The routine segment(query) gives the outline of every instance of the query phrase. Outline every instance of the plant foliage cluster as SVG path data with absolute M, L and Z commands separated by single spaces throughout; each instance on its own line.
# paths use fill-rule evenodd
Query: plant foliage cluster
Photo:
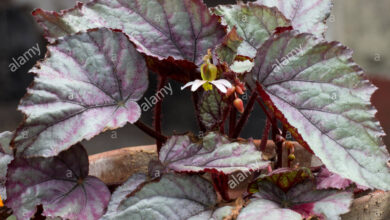
M 352 60 L 352 51 L 339 43 L 325 41 L 326 22 L 332 6 L 331 0 L 268 0 L 209 8 L 200 0 L 95 0 L 85 4 L 79 3 L 74 8 L 57 13 L 37 9 L 32 14 L 43 28 L 49 44 L 46 57 L 29 71 L 36 77 L 18 108 L 26 118 L 14 132 L 5 132 L 0 135 L 0 193 L 6 207 L 10 208 L 18 219 L 31 219 L 41 205 L 43 216 L 86 220 L 105 219 L 236 219 L 240 220 L 261 219 L 339 219 L 341 214 L 348 213 L 355 191 L 371 189 L 390 190 L 389 155 L 381 139 L 384 133 L 375 117 L 376 111 L 369 99 L 376 89 L 365 76 L 362 69 Z M 156 139 L 159 161 L 151 161 L 149 173 L 159 173 L 159 176 L 134 175 L 111 194 L 107 186 L 99 179 L 88 175 L 88 156 L 80 142 L 91 138 L 104 131 L 119 128 L 131 122 Z M 148 71 L 153 71 L 160 79 L 159 88 L 163 88 L 169 79 L 183 83 L 183 90 L 190 88 L 199 128 L 206 135 L 200 136 L 190 134 L 165 137 L 161 132 L 161 99 L 155 106 L 155 125 L 153 129 L 139 121 L 142 112 L 138 103 L 148 88 Z M 261 143 L 240 139 L 240 133 L 255 105 L 259 105 L 267 116 L 266 125 L 257 129 L 264 131 Z M 295 143 L 285 140 L 289 132 L 299 144 L 322 161 L 322 167 L 303 167 L 291 164 L 295 159 Z M 239 196 L 233 196 L 230 182 L 236 173 L 242 174 L 234 181 L 245 181 L 249 189 Z M 275 147 L 272 156 L 266 153 L 268 136 L 271 136 Z M 245 93 L 251 94 L 249 100 L 245 105 L 240 97 Z M 289 152 L 287 164 L 283 162 L 283 149 Z

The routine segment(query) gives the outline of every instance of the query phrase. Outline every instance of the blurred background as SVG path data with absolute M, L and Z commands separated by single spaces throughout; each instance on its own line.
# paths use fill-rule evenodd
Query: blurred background
M 0 132 L 7 130 L 11 131 L 16 129 L 24 117 L 16 110 L 18 101 L 24 94 L 33 77 L 26 72 L 39 60 L 44 57 L 47 42 L 42 38 L 42 31 L 34 21 L 31 12 L 34 8 L 42 8 L 46 10 L 59 10 L 74 7 L 76 0 L 0 0 L 0 128 Z M 379 109 L 378 117 L 387 134 L 390 134 L 390 16 L 388 12 L 390 5 L 390 0 L 334 0 L 335 6 L 328 22 L 329 28 L 326 38 L 331 41 L 337 40 L 350 47 L 355 51 L 354 57 L 356 62 L 364 68 L 370 78 L 379 88 L 373 98 L 374 105 Z M 173 95 L 166 98 L 163 104 L 163 131 L 165 135 L 190 131 L 198 134 L 189 91 L 179 93 L 181 85 L 170 81 L 173 88 Z M 89 154 L 93 154 L 124 147 L 140 145 L 153 144 L 155 141 L 132 125 L 129 124 L 123 128 L 113 131 L 108 131 L 88 141 L 83 142 Z M 243 133 L 243 137 L 251 137 L 260 138 L 265 118 L 260 109 L 256 108 L 254 113 Z M 35 56 L 15 72 L 10 71 L 9 66 L 13 59 L 38 44 L 41 51 L 41 56 Z M 145 97 L 154 95 L 156 87 L 156 76 L 150 73 L 150 87 Z M 235 3 L 235 0 L 204 0 L 209 5 Z M 152 124 L 152 109 L 142 115 L 142 121 L 150 125 Z M 390 138 L 385 137 L 386 144 L 390 147 Z

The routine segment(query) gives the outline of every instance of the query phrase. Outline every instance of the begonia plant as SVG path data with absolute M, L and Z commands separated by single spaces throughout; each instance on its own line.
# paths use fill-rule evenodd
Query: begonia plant
M 79 3 L 72 9 L 56 12 L 37 9 L 32 13 L 44 31 L 48 43 L 46 56 L 29 71 L 36 77 L 17 108 L 26 118 L 15 131 L 0 134 L 0 194 L 5 206 L 20 220 L 33 218 L 39 207 L 43 216 L 85 220 L 134 219 L 248 220 L 340 219 L 340 215 L 348 212 L 356 189 L 363 190 L 373 189 L 390 190 L 389 154 L 382 140 L 384 133 L 375 116 L 376 110 L 369 101 L 376 88 L 367 78 L 363 70 L 352 59 L 352 51 L 339 43 L 325 41 L 326 21 L 332 9 L 332 0 L 261 0 L 209 8 L 200 0 L 94 0 L 88 3 Z M 112 193 L 102 181 L 88 174 L 88 156 L 80 141 L 88 140 L 105 131 L 122 127 L 129 122 L 156 139 L 158 161 L 151 161 L 149 172 L 159 175 L 135 174 Z M 158 90 L 162 88 L 172 79 L 182 85 L 181 95 L 192 96 L 195 119 L 203 136 L 189 132 L 168 137 L 161 132 L 162 99 L 155 104 L 154 128 L 140 121 L 142 110 L 138 102 L 144 95 L 149 85 L 149 70 L 159 78 Z M 262 136 L 262 141 L 241 138 L 242 132 L 255 105 L 259 105 L 268 119 L 256 128 Z M 319 167 L 304 167 L 290 162 L 296 160 L 294 152 L 297 145 L 285 137 L 291 135 L 304 149 L 319 158 L 323 165 Z M 244 182 L 248 189 L 233 197 L 234 186 Z M 271 136 L 275 154 L 266 154 L 267 140 Z M 248 100 L 243 102 L 243 94 L 249 94 Z M 283 150 L 290 154 L 283 158 Z M 233 174 L 237 184 L 231 182 Z

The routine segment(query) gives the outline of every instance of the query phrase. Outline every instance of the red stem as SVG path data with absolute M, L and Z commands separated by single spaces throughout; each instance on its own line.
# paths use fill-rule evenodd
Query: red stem
M 229 113 L 231 106 L 230 104 L 229 107 L 226 108 L 223 113 L 222 121 L 220 125 L 220 132 L 221 134 L 225 134 L 225 122 Z
M 271 127 L 271 123 L 269 119 L 267 117 L 266 122 L 263 133 L 260 145 L 260 151 L 263 152 L 265 151 L 268 139 L 269 133 Z
M 275 116 L 273 116 L 272 121 L 272 140 L 274 141 L 276 148 L 277 156 L 277 160 L 275 165 L 275 169 L 283 167 L 282 166 L 282 162 L 283 150 L 283 146 L 282 148 L 284 138 L 281 136 L 280 131 L 277 125 L 277 121 Z
M 163 99 L 160 99 L 156 104 L 155 108 L 154 123 L 155 131 L 160 134 L 161 134 L 161 119 L 162 105 Z M 156 91 L 160 91 L 164 87 L 167 80 L 168 79 L 164 76 L 162 76 L 161 78 L 160 76 L 160 81 L 158 86 L 158 90 Z M 162 141 L 161 141 L 158 139 L 156 139 L 157 151 L 159 153 L 162 146 Z
M 232 138 L 236 125 L 236 123 L 237 109 L 235 107 L 231 107 L 230 110 L 229 127 L 229 137 Z
M 284 126 L 283 125 L 282 132 L 282 137 L 285 138 L 286 138 L 287 134 L 287 128 Z
M 150 127 L 146 125 L 140 121 L 137 121 L 137 122 L 133 124 L 138 127 L 141 130 L 153 138 L 160 141 L 161 142 L 165 142 L 167 139 L 168 138 L 162 135 L 162 134 L 157 132 Z
M 272 117 L 269 112 L 266 108 L 262 102 L 263 101 L 259 98 L 256 99 L 256 100 L 264 112 L 266 114 L 267 118 L 271 120 L 272 118 Z
M 256 91 L 253 91 L 251 95 L 250 99 L 239 121 L 236 126 L 232 135 L 232 138 L 237 138 L 240 134 L 249 117 L 251 112 L 252 112 L 254 105 L 258 95 Z

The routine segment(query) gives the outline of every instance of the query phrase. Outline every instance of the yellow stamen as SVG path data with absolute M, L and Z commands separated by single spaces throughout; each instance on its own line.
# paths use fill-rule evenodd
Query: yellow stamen
M 212 84 L 211 84 L 207 82 L 204 84 L 203 83 L 203 87 L 205 91 L 208 91 L 213 89 L 213 88 Z
M 3 207 L 4 206 L 3 202 L 1 198 L 1 195 L 0 198 L 0 207 Z

